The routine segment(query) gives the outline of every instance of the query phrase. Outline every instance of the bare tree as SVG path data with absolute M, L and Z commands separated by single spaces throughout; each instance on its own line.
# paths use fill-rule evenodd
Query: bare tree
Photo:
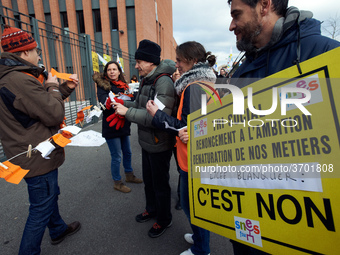
M 332 38 L 333 39 L 337 40 L 337 36 L 338 38 L 340 34 L 340 18 L 337 13 L 336 13 L 334 17 L 331 17 L 324 22 L 322 27 L 326 34 Z

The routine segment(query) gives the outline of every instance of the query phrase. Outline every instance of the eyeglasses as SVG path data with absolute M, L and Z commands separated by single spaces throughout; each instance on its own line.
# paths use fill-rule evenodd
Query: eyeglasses
M 37 55 L 40 56 L 41 56 L 42 52 L 42 50 L 38 48 L 36 48 Z

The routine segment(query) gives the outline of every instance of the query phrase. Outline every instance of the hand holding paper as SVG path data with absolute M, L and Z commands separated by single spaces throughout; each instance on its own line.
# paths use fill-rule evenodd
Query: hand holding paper
M 122 104 L 124 104 L 124 101 L 121 99 L 117 98 L 115 94 L 111 91 L 110 90 L 109 97 L 111 100 L 111 102 L 116 102 Z
M 69 88 L 72 89 L 76 88 L 78 86 L 79 82 L 77 75 L 78 74 L 71 74 L 69 77 L 70 80 L 66 80 L 68 81 L 66 83 Z
M 117 114 L 123 116 L 125 116 L 126 112 L 127 112 L 128 108 L 124 106 L 124 105 L 117 102 L 113 102 L 114 107 L 116 115 Z
M 48 83 L 57 83 L 58 85 L 58 82 L 57 77 L 50 72 L 49 74 L 48 72 L 48 77 L 46 81 Z
M 56 71 L 56 70 L 52 68 L 51 71 L 52 76 L 56 76 L 58 78 L 63 79 L 67 81 L 67 86 L 71 89 L 73 89 L 78 86 L 79 81 L 77 75 L 77 74 L 60 73 Z
M 112 91 L 110 91 L 109 96 L 106 101 L 105 103 L 106 109 L 111 109 L 112 105 L 112 102 L 116 102 L 122 104 L 125 102 L 121 99 L 118 99 Z
M 149 114 L 150 114 L 153 118 L 159 108 L 158 107 L 154 101 L 153 100 L 149 100 L 146 105 L 146 108 Z
M 70 81 L 72 80 L 70 76 L 71 76 L 71 74 L 65 73 L 61 73 L 57 72 L 53 67 L 51 70 L 51 72 L 52 76 L 56 76 L 58 78 Z
M 158 107 L 161 111 L 165 108 L 165 106 L 157 97 L 157 93 L 154 98 L 154 102 Z

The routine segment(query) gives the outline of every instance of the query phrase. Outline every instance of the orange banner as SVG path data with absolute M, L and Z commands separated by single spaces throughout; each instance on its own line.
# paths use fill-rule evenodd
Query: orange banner
M 51 72 L 53 76 L 58 76 L 56 77 L 62 79 L 72 81 L 72 79 L 70 79 L 71 74 L 65 73 L 60 73 L 56 71 L 56 70 L 52 68 L 51 71 Z
M 21 166 L 15 165 L 13 164 L 8 161 L 4 161 L 6 162 L 0 163 L 0 178 L 3 178 L 8 182 L 15 184 L 19 184 L 20 182 L 23 178 L 29 171 L 30 170 L 25 170 L 20 167 Z

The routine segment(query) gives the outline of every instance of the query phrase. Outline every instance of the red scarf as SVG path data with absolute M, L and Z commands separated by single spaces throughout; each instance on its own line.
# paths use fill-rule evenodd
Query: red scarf
M 127 84 L 122 81 L 118 80 L 119 81 L 111 81 L 115 86 L 119 88 L 123 88 L 125 90 L 129 90 L 129 88 Z
M 109 81 L 114 84 L 117 88 L 123 88 L 125 90 L 129 90 L 129 88 L 127 84 L 120 80 L 116 81 L 112 80 L 105 76 L 105 79 Z
M 118 88 L 123 89 L 124 89 L 124 94 L 130 97 L 133 97 L 133 95 L 129 93 L 129 86 L 127 84 L 120 80 L 117 81 L 111 80 L 107 77 L 104 77 Z

